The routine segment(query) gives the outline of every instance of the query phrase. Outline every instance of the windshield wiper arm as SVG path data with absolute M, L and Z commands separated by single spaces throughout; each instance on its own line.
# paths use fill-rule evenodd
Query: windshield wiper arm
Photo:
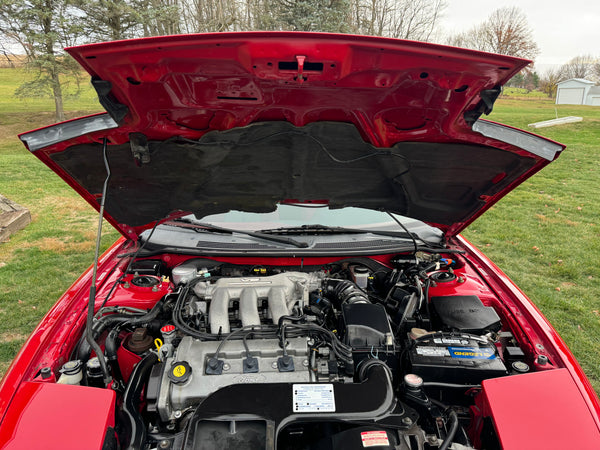
M 178 222 L 181 223 L 193 225 L 197 229 L 203 229 L 206 231 L 214 231 L 232 234 L 236 233 L 274 242 L 292 245 L 298 248 L 308 248 L 308 243 L 295 240 L 295 239 L 283 236 L 278 236 L 266 233 L 249 231 L 232 229 L 211 224 L 187 218 L 178 218 L 164 223 L 167 224 L 171 223 L 176 226 Z
M 404 232 L 395 231 L 375 230 L 352 228 L 348 228 L 336 226 L 329 226 L 314 224 L 316 225 L 304 225 L 297 227 L 286 227 L 271 229 L 260 230 L 260 233 L 271 234 L 280 234 L 284 235 L 288 234 L 293 235 L 309 234 L 313 233 L 326 234 L 363 234 L 368 233 L 385 236 L 411 239 L 411 235 Z

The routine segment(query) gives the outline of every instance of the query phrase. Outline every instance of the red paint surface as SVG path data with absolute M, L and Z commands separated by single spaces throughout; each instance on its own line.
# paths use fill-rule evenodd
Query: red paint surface
M 0 432 L 0 448 L 17 450 L 34 449 L 88 450 L 101 449 L 108 427 L 114 427 L 115 393 L 111 390 L 77 386 L 28 382 L 22 384 L 16 392 L 11 408 L 5 417 Z
M 124 382 L 127 383 L 135 366 L 142 358 L 138 355 L 130 351 L 121 345 L 117 351 L 117 358 Z
M 538 372 L 486 380 L 482 383 L 484 400 L 483 413 L 492 417 L 503 450 L 541 449 L 548 450 L 563 450 L 567 449 L 594 450 L 600 448 L 600 432 L 589 412 L 586 402 L 572 377 L 566 369 L 559 369 L 551 371 Z

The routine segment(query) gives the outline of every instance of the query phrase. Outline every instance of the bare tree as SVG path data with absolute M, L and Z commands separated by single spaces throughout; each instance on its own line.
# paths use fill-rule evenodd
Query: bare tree
M 187 32 L 212 32 L 237 31 L 238 15 L 241 5 L 234 0 L 229 1 L 219 0 L 183 0 L 181 4 L 183 23 L 183 29 Z
M 353 0 L 351 6 L 350 26 L 352 31 L 360 34 L 375 35 L 414 40 L 429 41 L 433 34 L 446 6 L 446 0 Z
M 598 61 L 594 63 L 592 68 L 593 78 L 596 82 L 600 81 L 600 60 L 598 60 Z
M 558 83 L 564 79 L 563 73 L 560 68 L 551 68 L 542 73 L 540 77 L 539 84 L 540 90 L 546 94 L 551 98 L 556 96 L 557 87 Z
M 581 55 L 573 58 L 567 63 L 562 65 L 560 69 L 562 75 L 564 79 L 577 78 L 585 79 L 594 75 L 594 65 L 598 63 L 598 59 L 590 55 Z
M 533 38 L 532 31 L 522 10 L 516 7 L 504 7 L 494 11 L 485 21 L 466 32 L 455 35 L 449 39 L 449 44 L 490 52 L 525 58 L 534 59 L 539 53 L 539 49 Z
M 432 38 L 446 5 L 445 0 L 179 0 L 182 31 L 188 32 L 202 32 L 252 30 L 295 30 L 337 32 L 344 32 L 428 41 Z

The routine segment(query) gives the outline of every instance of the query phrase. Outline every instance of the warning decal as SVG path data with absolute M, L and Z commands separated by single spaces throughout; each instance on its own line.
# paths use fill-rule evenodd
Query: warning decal
M 335 404 L 333 384 L 293 384 L 293 411 L 302 413 L 311 412 L 335 412 Z
M 361 432 L 361 436 L 363 447 L 385 446 L 389 446 L 389 442 L 388 437 L 386 431 L 367 431 L 365 432 Z

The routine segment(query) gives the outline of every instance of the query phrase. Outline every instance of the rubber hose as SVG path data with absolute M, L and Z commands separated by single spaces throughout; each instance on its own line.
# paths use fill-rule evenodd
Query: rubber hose
M 150 374 L 151 368 L 158 362 L 158 357 L 155 353 L 150 353 L 136 365 L 131 375 L 123 397 L 123 411 L 125 415 L 125 426 L 129 436 L 129 442 L 127 446 L 127 450 L 138 450 L 144 447 L 146 439 L 146 427 L 142 418 L 139 412 L 139 408 L 143 388 Z
M 95 340 L 108 328 L 117 324 L 125 324 L 132 326 L 142 325 L 152 321 L 162 312 L 163 302 L 159 300 L 148 313 L 140 316 L 134 316 L 127 314 L 115 314 L 104 316 L 93 324 L 92 329 L 92 335 Z M 84 363 L 89 359 L 91 352 L 91 348 L 89 344 L 86 340 L 83 340 L 80 345 L 78 353 L 78 358 Z
M 358 378 L 361 382 L 365 381 L 368 377 L 370 371 L 374 368 L 379 367 L 385 370 L 391 383 L 391 373 L 389 367 L 383 361 L 376 359 L 369 359 L 362 361 L 358 368 Z
M 350 304 L 357 303 L 370 303 L 367 296 L 356 284 L 349 280 L 333 279 L 326 279 L 326 291 L 334 294 L 335 298 L 339 300 L 340 304 L 346 303 Z
M 112 372 L 113 378 L 120 382 L 124 381 L 122 375 L 118 361 L 117 355 L 117 351 L 119 347 L 118 336 L 119 336 L 119 332 L 117 328 L 113 328 L 108 334 L 105 343 L 105 352 L 107 361 L 110 367 Z
M 439 450 L 446 450 L 450 447 L 458 429 L 459 423 L 457 413 L 452 409 L 449 414 L 449 418 L 452 422 L 450 429 L 447 434 L 442 444 L 439 448 Z

